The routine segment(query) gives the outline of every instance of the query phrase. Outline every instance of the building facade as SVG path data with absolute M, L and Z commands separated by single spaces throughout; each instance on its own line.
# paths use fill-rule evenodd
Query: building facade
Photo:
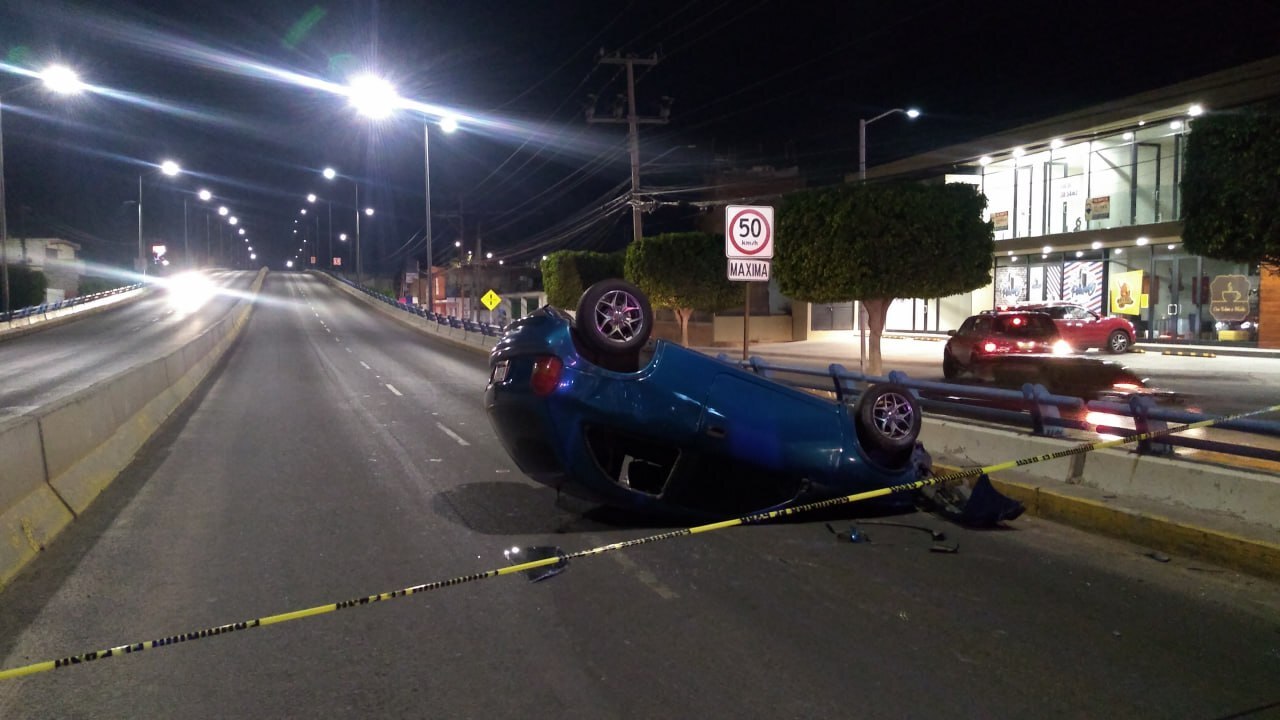
M 45 273 L 47 284 L 45 302 L 53 302 L 76 297 L 79 293 L 80 278 L 84 271 L 83 261 L 77 257 L 81 247 L 75 243 L 58 238 L 22 238 L 8 237 L 3 249 L 7 263 L 11 266 L 21 265 Z
M 956 328 L 969 314 L 1000 305 L 1047 300 L 1072 300 L 1102 315 L 1121 315 L 1136 324 L 1139 341 L 1238 344 L 1280 348 L 1280 317 L 1265 318 L 1269 295 L 1280 294 L 1280 277 L 1257 266 L 1197 256 L 1183 249 L 1180 198 L 1186 140 L 1201 114 L 1226 111 L 1280 96 L 1280 56 L 956 146 L 871 169 L 869 179 L 903 178 L 932 182 L 965 182 L 977 186 L 989 200 L 985 218 L 993 223 L 996 251 L 992 261 L 991 285 L 953 298 L 895 300 L 887 318 L 886 330 L 940 332 Z M 809 337 L 857 325 L 851 309 L 815 305 L 809 312 Z M 846 317 L 843 327 L 833 327 L 832 319 Z

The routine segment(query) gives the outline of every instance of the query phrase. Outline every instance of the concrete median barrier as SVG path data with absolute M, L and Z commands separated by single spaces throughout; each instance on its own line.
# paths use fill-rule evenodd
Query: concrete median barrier
M 177 350 L 71 395 L 50 407 L 40 409 L 0 427 L 0 455 L 6 462 L 0 481 L 0 530 L 4 540 L 0 548 L 0 588 L 4 585 L 62 529 L 86 509 L 133 460 L 139 450 L 206 377 L 235 340 L 252 312 L 252 302 L 241 303 L 219 322 Z M 257 295 L 266 276 L 263 268 L 251 286 L 250 296 Z
M 3 471 L 0 475 L 0 588 L 73 519 L 72 513 L 46 482 L 39 424 L 34 418 L 18 418 L 0 426 L 0 458 L 4 459 Z
M 992 480 L 1000 491 L 1026 504 L 1029 514 L 1188 558 L 1206 560 L 1258 576 L 1280 579 L 1280 480 L 1273 474 L 1209 463 L 1142 455 L 1119 449 L 1102 449 L 1048 462 L 1027 464 L 1013 470 L 994 474 Z M 921 438 L 941 468 L 982 466 L 1042 455 L 1074 447 L 1078 443 L 1032 436 L 1013 430 L 925 418 Z

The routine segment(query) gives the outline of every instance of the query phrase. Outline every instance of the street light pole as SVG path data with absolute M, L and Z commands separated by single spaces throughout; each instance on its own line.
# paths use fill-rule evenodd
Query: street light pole
M 859 182 L 865 182 L 866 176 L 866 127 L 876 121 L 896 113 L 901 113 L 914 120 L 921 113 L 916 109 L 894 108 L 869 119 L 859 119 Z M 855 313 L 859 329 L 860 341 L 859 366 L 861 373 L 865 373 L 865 359 L 867 351 L 866 324 L 868 318 L 864 304 L 858 300 L 855 304 Z
M 140 173 L 138 180 L 137 224 L 138 226 L 138 256 L 136 262 L 136 270 L 138 274 L 145 276 L 147 266 L 145 261 L 143 237 L 143 212 L 142 208 L 143 194 L 143 177 Z
M 424 235 L 426 243 L 427 277 L 426 307 L 429 312 L 434 312 L 434 276 L 432 222 L 430 184 L 429 143 L 429 122 L 424 118 L 423 128 L 424 144 L 424 194 L 425 202 Z
M 360 223 L 359 191 L 358 182 L 353 177 L 353 184 L 355 191 L 355 200 L 356 260 L 356 265 L 357 285 L 363 286 L 362 275 L 362 265 L 361 246 Z
M 191 266 L 189 243 L 188 216 L 188 204 L 189 198 L 184 194 L 183 200 L 184 220 L 184 263 L 189 270 Z
M 865 181 L 866 173 L 866 127 L 871 124 L 890 115 L 897 113 L 901 113 L 905 115 L 910 119 L 914 119 L 920 115 L 919 110 L 913 108 L 909 109 L 898 108 L 894 108 L 869 119 L 861 119 L 859 122 L 859 177 L 860 181 Z
M 5 313 L 10 312 L 10 294 L 9 271 L 7 255 L 7 242 L 8 242 L 5 207 L 4 178 L 3 133 L 2 121 L 3 111 L 3 98 L 0 98 L 0 263 L 2 263 L 3 305 L 0 309 Z
M 0 96 L 0 301 L 0 312 L 7 313 L 11 311 L 10 300 L 10 281 L 7 248 L 8 239 L 4 177 L 3 134 L 2 120 L 3 110 L 3 96 Z M 75 72 L 66 66 L 54 65 L 44 69 L 38 76 L 48 90 L 58 94 L 76 94 L 82 91 L 85 87 Z

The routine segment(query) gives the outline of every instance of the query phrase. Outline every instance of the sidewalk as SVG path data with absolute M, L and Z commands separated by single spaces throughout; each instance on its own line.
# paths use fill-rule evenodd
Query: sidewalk
M 1280 579 L 1280 526 L 1247 521 L 1230 513 L 1196 509 L 1170 501 L 1163 501 L 1101 489 L 1076 482 L 1055 481 L 1029 472 L 999 472 L 993 479 L 999 489 L 1024 503 L 1032 515 L 1131 542 L 1171 557 L 1174 563 L 1195 559 L 1212 562 L 1258 576 Z M 855 373 L 858 369 L 858 346 L 856 337 L 851 341 L 844 339 L 752 344 L 748 354 L 777 362 L 821 367 L 836 363 Z M 1265 493 L 1275 494 L 1280 502 L 1280 488 L 1274 463 L 1205 454 L 1193 460 L 1176 460 L 1192 466 L 1198 464 L 1236 474 Z M 944 335 L 891 333 L 883 336 L 882 348 L 888 365 L 890 356 L 897 360 L 939 362 Z M 974 466 L 964 449 L 949 446 L 928 447 L 940 469 Z M 1015 454 L 1024 448 L 1026 457 L 1043 452 L 1028 431 L 1010 428 L 998 431 L 1009 435 L 1007 444 Z M 1170 351 L 1228 354 L 1224 349 L 1211 346 L 1169 346 L 1149 343 L 1136 346 L 1151 353 Z M 1280 360 L 1280 351 L 1231 348 L 1232 354 Z M 742 347 L 694 348 L 735 360 L 742 358 Z M 1215 492 L 1230 492 L 1214 483 Z M 998 461 L 1015 460 L 1019 457 L 1000 457 Z

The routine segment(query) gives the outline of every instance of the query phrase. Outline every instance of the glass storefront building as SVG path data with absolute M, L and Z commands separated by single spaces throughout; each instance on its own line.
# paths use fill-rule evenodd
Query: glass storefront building
M 1089 109 L 996 136 L 874 168 L 868 177 L 914 179 L 926 182 L 964 182 L 976 185 L 989 200 L 985 218 L 993 223 L 995 245 L 990 286 L 955 297 L 895 300 L 887 316 L 886 331 L 943 332 L 957 327 L 971 314 L 1000 305 L 1057 300 L 1075 302 L 1099 314 L 1124 316 L 1136 325 L 1139 342 L 1257 345 L 1264 275 L 1258 266 L 1196 256 L 1185 251 L 1181 242 L 1180 180 L 1183 174 L 1186 142 L 1199 115 L 1276 96 L 1280 58 L 1274 58 L 1127 100 Z M 814 305 L 810 311 L 809 335 L 857 328 L 857 313 L 847 305 Z

